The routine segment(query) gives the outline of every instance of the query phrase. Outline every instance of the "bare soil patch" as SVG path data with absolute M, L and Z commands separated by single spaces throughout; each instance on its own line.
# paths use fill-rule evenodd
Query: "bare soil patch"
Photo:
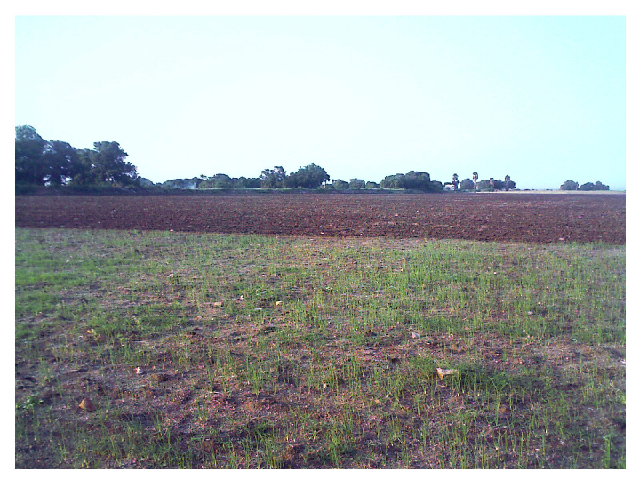
M 626 195 L 591 195 L 519 194 L 505 195 L 353 195 L 345 196 L 304 194 L 298 195 L 238 196 L 234 195 L 203 197 L 180 196 L 168 197 L 62 196 L 58 197 L 16 196 L 15 226 L 29 228 L 50 227 L 155 230 L 283 235 L 353 237 L 357 236 L 372 237 L 455 239 L 486 241 L 547 243 L 566 242 L 626 244 Z

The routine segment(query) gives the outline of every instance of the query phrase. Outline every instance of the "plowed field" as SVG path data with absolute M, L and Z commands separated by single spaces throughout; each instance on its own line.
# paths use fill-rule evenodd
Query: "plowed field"
M 403 195 L 276 195 L 180 196 L 103 197 L 97 196 L 15 196 L 15 227 L 48 227 L 161 230 L 204 232 L 318 236 L 375 236 L 461 239 L 485 241 L 550 243 L 557 242 L 603 242 L 613 244 L 626 244 L 626 195 L 483 194 Z

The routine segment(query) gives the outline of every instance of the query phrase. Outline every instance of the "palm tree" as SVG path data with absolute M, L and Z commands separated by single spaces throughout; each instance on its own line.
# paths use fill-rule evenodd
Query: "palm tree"
M 474 188 L 477 189 L 478 175 L 478 173 L 477 172 L 473 172 L 473 176 L 472 177 L 474 184 Z
M 452 177 L 452 183 L 454 187 L 454 189 L 457 189 L 458 187 L 459 182 L 459 178 L 457 173 L 454 173 Z
M 510 177 L 511 176 L 507 175 L 505 177 L 505 187 L 508 192 L 509 188 Z

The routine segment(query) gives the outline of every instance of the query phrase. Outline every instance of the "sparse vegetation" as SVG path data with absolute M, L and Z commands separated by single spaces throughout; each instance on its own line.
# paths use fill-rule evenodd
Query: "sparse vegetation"
M 208 468 L 363 468 L 625 468 L 626 416 L 625 245 L 596 244 L 498 244 L 449 240 L 397 239 L 338 239 L 129 231 L 17 228 L 16 233 L 16 398 L 15 402 L 16 468 L 160 468 L 165 467 Z M 439 377 L 436 367 L 453 372 Z

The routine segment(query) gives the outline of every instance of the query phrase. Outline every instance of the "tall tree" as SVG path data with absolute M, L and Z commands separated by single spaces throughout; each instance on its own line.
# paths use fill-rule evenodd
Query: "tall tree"
M 337 190 L 344 190 L 348 189 L 349 183 L 343 180 L 338 179 L 334 179 L 332 182 L 332 187 Z
M 466 178 L 467 179 L 463 179 L 460 183 L 460 189 L 463 190 L 471 190 L 475 188 L 475 186 L 474 182 L 470 179 Z
M 35 128 L 29 125 L 15 126 L 15 183 L 26 183 L 40 185 L 44 185 L 48 174 L 48 169 L 46 164 L 43 159 L 44 150 L 47 143 L 37 132 Z
M 98 172 L 94 169 L 93 160 L 96 153 L 90 149 L 76 149 L 77 157 L 77 171 L 69 183 L 73 185 L 94 185 L 99 183 Z
M 43 163 L 47 166 L 48 174 L 48 182 L 52 185 L 64 185 L 72 178 L 81 171 L 82 168 L 79 163 L 77 150 L 68 143 L 63 141 L 54 140 L 46 143 L 43 155 Z
M 516 183 L 513 181 L 511 179 L 509 175 L 506 175 L 504 185 L 506 189 L 507 190 L 516 188 Z
M 406 188 L 405 175 L 402 173 L 398 173 L 394 175 L 388 175 L 383 179 L 381 180 L 380 185 L 383 188 L 398 189 L 402 188 Z
M 285 186 L 293 188 L 317 188 L 330 179 L 330 177 L 323 168 L 313 163 L 301 168 L 296 172 L 290 174 L 284 181 Z
M 366 184 L 364 180 L 353 178 L 355 179 L 350 179 L 349 184 L 349 189 L 364 189 Z
M 454 188 L 455 189 L 457 190 L 458 189 L 459 181 L 459 177 L 457 173 L 454 173 L 452 177 L 452 184 Z
M 91 159 L 96 178 L 99 183 L 126 185 L 135 184 L 139 177 L 135 166 L 125 160 L 128 155 L 120 146 L 118 142 L 112 141 L 93 142 L 94 147 L 93 154 Z
M 263 188 L 282 188 L 284 185 L 284 181 L 286 177 L 286 172 L 282 166 L 275 166 L 274 169 L 266 169 L 261 172 L 260 177 L 260 186 Z
M 474 171 L 472 177 L 472 179 L 474 184 L 474 188 L 477 189 L 478 179 L 478 173 Z
M 561 190 L 578 190 L 579 185 L 578 182 L 576 182 L 572 180 L 566 180 L 560 187 Z

